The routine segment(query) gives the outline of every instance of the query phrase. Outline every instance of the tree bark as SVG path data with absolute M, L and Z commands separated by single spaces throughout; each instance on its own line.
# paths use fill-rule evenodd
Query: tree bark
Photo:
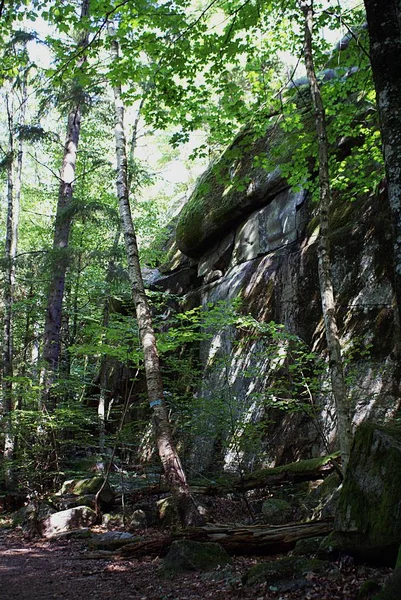
M 176 503 L 181 522 L 185 526 L 203 523 L 203 521 L 192 498 L 183 468 L 174 444 L 166 406 L 164 396 L 156 339 L 152 323 L 151 314 L 144 286 L 140 265 L 137 241 L 129 202 L 128 171 L 124 122 L 124 108 L 121 96 L 121 86 L 115 85 L 114 90 L 116 155 L 117 161 L 117 190 L 121 223 L 127 255 L 129 276 L 136 314 L 140 340 L 143 349 L 145 374 L 149 404 L 153 411 L 153 418 L 159 455 L 162 463 L 165 475 Z M 114 61 L 118 61 L 119 55 L 119 50 L 117 41 L 112 41 L 112 52 Z
M 56 395 L 53 389 L 59 367 L 60 351 L 60 336 L 62 321 L 62 312 L 66 274 L 68 263 L 67 253 L 72 220 L 72 212 L 71 208 L 74 187 L 78 145 L 81 126 L 81 106 L 78 104 L 69 112 L 63 162 L 60 174 L 60 181 L 54 230 L 52 267 L 45 322 L 43 354 L 43 366 L 41 374 L 41 408 L 52 411 L 56 405 Z M 83 0 L 81 7 L 81 20 L 89 16 L 89 0 Z M 84 48 L 88 42 L 88 34 L 86 34 L 80 42 L 80 47 Z M 77 68 L 81 68 L 86 59 L 83 55 Z
M 319 176 L 319 205 L 320 227 L 318 243 L 318 264 L 320 291 L 326 339 L 328 350 L 330 374 L 336 409 L 337 425 L 337 431 L 342 461 L 343 470 L 345 472 L 349 458 L 352 438 L 351 423 L 343 366 L 336 314 L 336 306 L 333 287 L 331 268 L 329 234 L 329 209 L 331 202 L 328 143 L 325 110 L 314 65 L 312 42 L 313 18 L 313 2 L 306 2 L 302 0 L 300 4 L 304 17 L 304 56 L 307 75 L 309 81 L 315 120 L 318 148 Z
M 176 532 L 158 540 L 138 542 L 126 545 L 114 552 L 101 554 L 97 553 L 89 554 L 88 558 L 95 558 L 115 554 L 124 558 L 140 558 L 144 556 L 162 556 L 166 555 L 173 541 L 180 539 L 186 539 L 201 542 L 218 542 L 229 554 L 240 555 L 270 555 L 289 551 L 293 548 L 298 540 L 308 538 L 328 535 L 333 529 L 333 522 L 329 521 L 313 521 L 305 523 L 295 523 L 279 526 L 260 525 L 256 526 L 239 526 L 209 525 L 202 527 L 188 529 L 181 532 Z
M 7 109 L 9 136 L 9 146 L 8 150 L 10 159 L 7 177 L 7 206 L 5 252 L 4 301 L 3 348 L 2 381 L 3 403 L 3 413 L 5 421 L 4 446 L 5 475 L 4 480 L 6 490 L 13 487 L 12 461 L 15 447 L 15 439 L 12 426 L 13 396 L 13 376 L 14 372 L 13 359 L 13 313 L 16 265 L 15 260 L 17 252 L 22 172 L 23 148 L 22 138 L 19 138 L 16 165 L 15 167 L 14 112 L 13 91 L 7 96 Z M 27 95 L 27 69 L 22 78 L 20 110 L 18 124 L 21 128 L 25 123 L 25 119 Z
M 364 0 L 366 12 L 370 42 L 370 57 L 376 93 L 376 98 L 381 128 L 382 144 L 392 221 L 395 291 L 397 303 L 399 324 L 401 321 L 401 4 L 400 0 Z

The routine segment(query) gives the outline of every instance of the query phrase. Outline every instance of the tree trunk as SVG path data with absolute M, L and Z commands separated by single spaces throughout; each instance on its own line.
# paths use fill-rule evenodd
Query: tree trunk
M 113 552 L 99 552 L 89 553 L 86 558 L 103 558 L 115 555 L 125 558 L 141 558 L 145 556 L 165 556 L 174 540 L 184 539 L 202 542 L 217 542 L 231 555 L 269 555 L 287 552 L 293 548 L 298 540 L 328 535 L 333 529 L 333 521 L 326 521 L 312 521 L 305 523 L 294 523 L 278 526 L 261 525 L 255 526 L 239 526 L 209 525 L 185 530 L 181 532 L 174 532 L 159 539 L 148 541 L 141 541 L 125 545 Z
M 310 85 L 317 137 L 319 170 L 319 200 L 320 230 L 318 242 L 318 266 L 321 300 L 329 360 L 329 364 L 333 395 L 335 400 L 337 423 L 337 429 L 343 469 L 345 471 L 349 459 L 352 436 L 346 385 L 344 377 L 343 366 L 336 315 L 336 307 L 332 280 L 331 269 L 329 235 L 329 209 L 331 201 L 328 143 L 325 111 L 320 89 L 315 70 L 313 57 L 312 42 L 313 16 L 313 2 L 300 1 L 300 5 L 304 15 L 304 55 L 307 74 Z
M 13 487 L 12 461 L 15 447 L 15 439 L 12 426 L 13 396 L 13 376 L 14 372 L 13 361 L 13 313 L 15 278 L 15 260 L 17 251 L 22 172 L 23 148 L 22 138 L 19 138 L 16 168 L 15 167 L 14 122 L 14 104 L 11 92 L 7 99 L 7 109 L 9 136 L 9 162 L 7 178 L 7 207 L 5 253 L 4 300 L 3 347 L 2 381 L 3 401 L 3 413 L 5 421 L 4 446 L 4 452 L 5 474 L 4 481 L 6 489 Z M 27 71 L 25 71 L 22 80 L 20 111 L 18 124 L 21 128 L 25 123 L 25 119 L 27 95 Z
M 199 524 L 203 521 L 192 498 L 183 468 L 174 444 L 166 406 L 164 400 L 163 388 L 159 360 L 155 335 L 152 323 L 151 314 L 144 288 L 139 258 L 136 235 L 133 223 L 129 201 L 127 157 L 124 124 L 124 108 L 121 96 L 121 87 L 117 85 L 114 89 L 115 109 L 115 132 L 117 167 L 117 190 L 122 230 L 124 237 L 128 261 L 128 270 L 135 307 L 140 339 L 144 355 L 144 364 L 149 403 L 153 411 L 153 418 L 158 449 L 166 478 L 176 502 L 178 511 L 181 521 L 184 526 Z M 118 61 L 119 51 L 117 42 L 112 41 L 112 51 L 114 60 Z
M 401 323 L 401 5 L 400 0 L 364 0 L 367 18 L 370 43 L 370 56 L 381 128 L 382 145 L 388 189 L 388 193 L 392 219 L 395 276 L 395 291 L 397 303 L 399 323 Z
M 72 221 L 72 212 L 71 207 L 74 187 L 78 145 L 81 125 L 81 108 L 78 103 L 69 113 L 67 131 L 62 168 L 60 174 L 60 182 L 54 231 L 52 265 L 45 322 L 43 356 L 44 363 L 41 375 L 41 408 L 52 411 L 56 405 L 56 396 L 53 387 L 58 371 L 60 355 L 60 336 L 62 321 L 62 311 L 66 274 L 68 262 L 67 252 Z M 89 0 L 83 0 L 81 7 L 81 19 L 88 17 L 89 13 Z M 88 42 L 88 34 L 80 41 L 80 47 L 84 48 Z M 82 67 L 85 60 L 85 55 L 80 61 L 78 68 Z

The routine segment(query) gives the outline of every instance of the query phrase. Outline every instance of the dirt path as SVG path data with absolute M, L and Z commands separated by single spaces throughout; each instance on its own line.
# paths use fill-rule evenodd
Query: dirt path
M 250 588 L 241 586 L 241 576 L 257 559 L 236 557 L 229 572 L 220 571 L 204 574 L 192 573 L 178 576 L 173 579 L 160 578 L 160 559 L 134 560 L 86 559 L 82 541 L 68 540 L 53 542 L 24 540 L 22 536 L 13 532 L 0 532 L 0 600 L 192 600 L 196 599 L 231 600 L 242 599 L 274 600 L 355 600 L 359 587 L 364 580 L 370 578 L 383 579 L 388 572 L 349 565 L 337 565 L 336 575 L 311 579 L 309 589 L 294 589 L 287 593 L 277 593 L 265 584 Z

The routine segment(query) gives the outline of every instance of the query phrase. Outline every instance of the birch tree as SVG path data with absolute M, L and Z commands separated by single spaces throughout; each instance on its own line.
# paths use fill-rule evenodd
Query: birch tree
M 128 262 L 128 271 L 135 308 L 140 340 L 143 352 L 145 374 L 149 404 L 153 412 L 153 420 L 157 445 L 166 479 L 170 486 L 182 524 L 186 526 L 202 524 L 203 520 L 192 498 L 186 476 L 174 443 L 165 400 L 155 333 L 153 327 L 151 313 L 145 290 L 142 276 L 136 235 L 129 200 L 128 167 L 124 121 L 124 108 L 120 84 L 114 84 L 115 136 L 117 168 L 117 194 L 118 198 L 122 231 L 124 238 Z M 119 58 L 119 48 L 117 40 L 113 40 L 111 44 L 113 60 L 117 62 Z
M 329 161 L 329 149 L 325 110 L 314 64 L 312 43 L 313 27 L 313 0 L 307 3 L 302 0 L 298 2 L 304 17 L 304 59 L 311 93 L 317 139 L 318 151 L 319 210 L 320 226 L 318 245 L 318 268 L 321 300 L 329 360 L 330 374 L 334 399 L 336 407 L 337 427 L 343 470 L 345 470 L 349 459 L 352 436 L 346 385 L 344 375 L 338 327 L 336 317 L 336 307 L 331 270 L 329 234 L 329 211 L 331 200 Z

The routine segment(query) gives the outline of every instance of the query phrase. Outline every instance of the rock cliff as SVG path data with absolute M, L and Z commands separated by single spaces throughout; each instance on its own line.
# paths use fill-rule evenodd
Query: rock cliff
M 271 465 L 309 457 L 335 447 L 335 425 L 334 408 L 327 369 L 326 352 L 317 273 L 316 243 L 318 228 L 314 204 L 309 193 L 300 187 L 292 189 L 282 175 L 280 163 L 268 171 L 254 158 L 269 153 L 272 147 L 284 138 L 268 126 L 265 137 L 254 137 L 245 129 L 222 156 L 201 178 L 195 191 L 179 216 L 175 234 L 170 243 L 169 259 L 152 279 L 152 288 L 180 296 L 181 311 L 201 304 L 205 309 L 236 301 L 240 315 L 252 315 L 261 327 L 221 321 L 198 344 L 203 374 L 196 386 L 198 438 L 192 446 L 191 463 L 194 470 L 249 468 L 255 461 Z M 360 193 L 351 201 L 347 192 L 334 194 L 331 216 L 331 255 L 340 329 L 354 425 L 366 419 L 387 420 L 398 412 L 398 374 L 395 357 L 395 328 L 393 305 L 391 230 L 385 184 L 374 194 Z M 343 139 L 332 151 L 340 152 Z

